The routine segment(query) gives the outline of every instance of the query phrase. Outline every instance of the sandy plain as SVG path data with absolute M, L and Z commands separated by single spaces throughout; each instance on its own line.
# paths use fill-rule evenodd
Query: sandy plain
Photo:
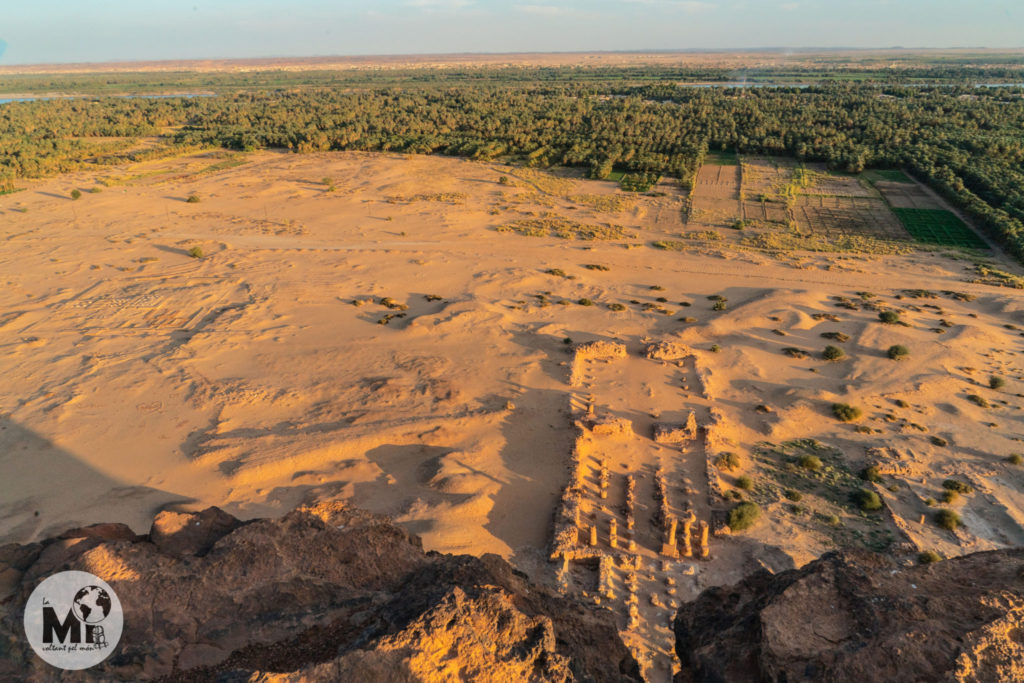
M 547 172 L 450 158 L 348 152 L 310 155 L 261 152 L 239 157 L 210 152 L 41 180 L 0 199 L 0 374 L 0 542 L 27 542 L 77 525 L 118 520 L 144 534 L 155 510 L 216 505 L 239 517 L 277 515 L 310 500 L 343 499 L 394 518 L 441 552 L 501 554 L 532 576 L 586 594 L 620 612 L 624 634 L 651 672 L 671 670 L 669 619 L 677 602 L 754 569 L 796 567 L 839 545 L 877 547 L 910 559 L 923 549 L 951 555 L 1024 543 L 1024 469 L 1006 460 L 1023 447 L 1024 292 L 966 281 L 975 255 L 910 248 L 893 255 L 764 251 L 743 243 L 771 222 L 740 232 L 721 227 L 753 208 L 767 219 L 779 206 L 742 202 L 738 167 L 704 167 L 692 198 L 670 179 L 639 196 L 570 171 Z M 575 451 L 580 457 L 583 498 L 578 545 L 587 548 L 590 524 L 607 551 L 610 519 L 637 548 L 616 551 L 608 586 L 594 563 L 575 563 L 565 575 L 549 557 L 553 526 Z M 654 473 L 665 477 L 672 516 L 694 515 L 721 532 L 723 516 L 739 496 L 760 503 L 763 517 L 749 532 L 712 535 L 708 560 L 664 557 Z M 620 235 L 607 241 L 525 236 L 507 226 L 583 225 Z M 683 425 L 693 412 L 700 436 L 679 445 L 651 439 L 656 421 Z M 590 340 L 622 343 L 625 359 L 575 358 L 571 349 Z M 844 496 L 862 486 L 877 492 L 886 507 L 862 514 Z M 626 534 L 622 508 L 628 474 L 636 479 L 636 529 Z M 968 482 L 974 491 L 947 505 L 939 502 L 947 478 Z M 965 524 L 954 533 L 932 521 L 941 507 L 956 509 Z M 834 419 L 833 402 L 856 404 L 865 415 L 851 424 Z M 653 360 L 643 350 L 660 341 L 684 351 Z M 883 482 L 864 483 L 855 474 L 870 463 L 881 467 Z M 793 463 L 809 453 L 823 461 L 823 470 L 809 473 Z M 844 361 L 821 360 L 826 343 L 843 347 Z M 892 361 L 885 352 L 894 343 L 908 346 L 910 358 Z M 879 310 L 899 310 L 903 325 L 881 324 Z M 608 498 L 600 498 L 600 462 L 609 469 Z M 1016 274 L 1020 270 L 995 253 L 986 259 Z M 593 420 L 626 426 L 603 436 Z M 736 453 L 738 467 L 720 467 L 723 453 Z M 628 619 L 630 599 L 639 604 L 639 623 Z M 736 487 L 744 474 L 754 481 L 749 492 Z

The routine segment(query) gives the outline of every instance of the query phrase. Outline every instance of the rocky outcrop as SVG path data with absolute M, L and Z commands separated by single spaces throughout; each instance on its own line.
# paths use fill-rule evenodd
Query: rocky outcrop
M 695 681 L 858 681 L 1024 681 L 1024 548 L 980 553 L 915 567 L 902 567 L 882 556 L 863 553 L 831 553 L 803 567 L 774 575 L 764 570 L 731 587 L 713 587 L 680 609 L 675 620 L 676 650 L 683 665 L 676 683 Z
M 81 674 L 48 668 L 25 644 L 20 616 L 32 588 L 42 579 L 59 570 L 74 569 L 95 573 L 113 587 L 125 609 L 125 632 L 113 656 L 87 673 L 102 680 L 227 681 L 265 680 L 302 681 L 526 680 L 541 681 L 640 681 L 639 668 L 617 634 L 611 612 L 571 600 L 531 583 L 497 555 L 474 557 L 423 553 L 419 540 L 382 518 L 338 504 L 301 508 L 281 518 L 241 522 L 215 508 L 196 513 L 161 513 L 148 536 L 138 536 L 122 525 L 94 526 L 39 543 L 0 547 L 0 602 L 0 680 L 81 680 Z

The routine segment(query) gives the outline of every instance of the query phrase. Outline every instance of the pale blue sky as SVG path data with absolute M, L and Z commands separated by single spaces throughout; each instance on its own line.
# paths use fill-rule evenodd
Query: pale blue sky
M 1021 47 L 1024 43 L 1024 0 L 389 0 L 358 2 L 341 0 L 0 0 L 0 64 L 157 59 L 477 52 L 564 51 L 781 47 L 960 47 Z

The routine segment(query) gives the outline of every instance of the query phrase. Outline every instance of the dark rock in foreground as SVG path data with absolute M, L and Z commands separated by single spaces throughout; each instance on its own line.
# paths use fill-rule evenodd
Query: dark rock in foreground
M 241 523 L 216 508 L 193 514 L 160 513 L 149 536 L 137 536 L 123 525 L 109 524 L 74 531 L 44 542 L 0 547 L 0 680 L 105 680 L 240 681 L 257 680 L 348 681 L 478 680 L 483 681 L 639 681 L 639 667 L 619 637 L 610 612 L 587 606 L 532 584 L 498 556 L 471 557 L 424 553 L 417 538 L 378 517 L 337 504 L 297 510 L 280 519 L 264 519 Z M 86 672 L 60 672 L 38 659 L 25 642 L 21 621 L 24 604 L 34 585 L 51 574 L 68 568 L 91 572 L 111 584 L 125 609 L 125 632 L 112 657 Z
M 733 586 L 709 589 L 680 609 L 675 620 L 676 650 L 683 665 L 676 682 L 772 681 L 794 683 L 801 681 L 1024 681 L 1024 548 L 980 553 L 913 568 L 899 567 L 883 557 L 864 553 L 830 553 L 802 568 L 773 575 L 763 570 Z

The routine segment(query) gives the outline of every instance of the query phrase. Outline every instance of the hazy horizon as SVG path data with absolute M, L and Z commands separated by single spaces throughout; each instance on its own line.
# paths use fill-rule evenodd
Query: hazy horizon
M 734 51 L 760 50 L 1013 49 L 1024 46 L 1018 27 L 1024 24 L 1024 8 L 1002 0 L 968 2 L 910 0 L 896 4 L 887 0 L 811 0 L 756 2 L 749 0 L 588 0 L 558 0 L 551 2 L 496 2 L 492 0 L 385 0 L 368 9 L 348 2 L 331 3 L 326 0 L 301 0 L 286 5 L 272 0 L 187 2 L 159 0 L 143 5 L 122 0 L 109 0 L 100 12 L 69 0 L 43 0 L 8 9 L 0 28 L 0 65 L 212 59 L 233 59 L 452 54 Z

